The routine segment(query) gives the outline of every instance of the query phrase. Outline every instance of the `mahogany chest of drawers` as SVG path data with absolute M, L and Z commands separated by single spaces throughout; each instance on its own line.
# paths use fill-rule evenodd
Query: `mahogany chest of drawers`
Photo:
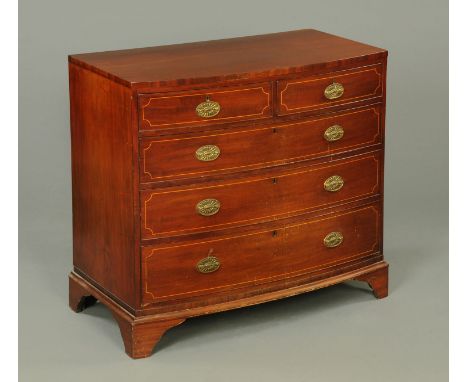
M 388 264 L 383 261 L 383 180 L 386 68 L 387 51 L 311 29 L 274 34 L 158 47 L 73 55 L 69 57 L 72 157 L 73 215 L 73 270 L 70 275 L 70 307 L 78 312 L 98 300 L 111 310 L 120 327 L 126 351 L 134 359 L 149 356 L 163 332 L 191 317 L 261 303 L 313 290 L 352 279 L 368 282 L 378 299 L 387 295 Z

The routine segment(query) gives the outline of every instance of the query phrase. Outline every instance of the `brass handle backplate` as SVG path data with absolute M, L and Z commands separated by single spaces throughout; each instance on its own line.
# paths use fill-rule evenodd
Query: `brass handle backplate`
M 344 93 L 344 87 L 342 84 L 334 82 L 325 88 L 324 93 L 325 97 L 330 100 L 336 99 L 341 97 Z
M 197 115 L 203 118 L 210 118 L 215 116 L 219 113 L 221 108 L 219 103 L 211 100 L 207 97 L 206 101 L 205 101 L 201 103 L 196 107 L 196 111 Z
M 205 216 L 210 216 L 214 215 L 219 212 L 221 204 L 217 199 L 209 198 L 210 199 L 205 199 L 196 204 L 196 210 L 200 215 Z
M 339 125 L 334 125 L 327 128 L 324 133 L 324 139 L 330 142 L 332 142 L 340 140 L 344 135 L 344 129 Z
M 196 268 L 198 272 L 206 274 L 206 273 L 210 273 L 214 272 L 218 270 L 220 266 L 220 261 L 214 256 L 209 256 L 205 258 L 204 258 L 197 263 Z
M 220 153 L 220 149 L 218 146 L 214 145 L 204 145 L 197 149 L 195 153 L 196 158 L 200 161 L 213 161 L 215 160 L 219 157 Z
M 326 235 L 323 241 L 325 246 L 329 248 L 333 248 L 338 246 L 342 244 L 343 240 L 343 236 L 341 232 L 330 232 L 330 233 Z
M 324 183 L 324 188 L 326 191 L 333 192 L 339 191 L 344 185 L 344 181 L 343 178 L 337 175 L 335 175 L 326 179 Z

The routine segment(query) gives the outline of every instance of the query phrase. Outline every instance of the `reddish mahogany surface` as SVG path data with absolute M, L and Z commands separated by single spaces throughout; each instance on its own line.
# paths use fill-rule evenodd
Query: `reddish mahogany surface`
M 172 127 L 180 125 L 202 125 L 215 124 L 221 122 L 230 122 L 238 120 L 258 119 L 271 117 L 272 111 L 271 106 L 272 102 L 271 85 L 268 83 L 249 86 L 212 89 L 202 89 L 189 92 L 164 94 L 150 94 L 139 97 L 140 108 L 141 128 L 150 130 L 159 127 Z M 217 102 L 220 106 L 220 111 L 216 116 L 205 118 L 196 114 L 196 107 L 208 99 Z
M 132 185 L 134 168 L 133 163 L 132 134 L 130 129 L 132 104 L 130 91 L 125 87 L 75 65 L 69 64 L 70 82 L 72 160 L 73 238 L 73 262 L 76 269 L 84 272 L 92 279 L 115 296 L 129 304 L 135 305 L 134 261 L 131 255 L 134 250 L 134 213 L 133 209 L 134 195 Z
M 259 36 L 120 51 L 69 56 L 72 157 L 74 269 L 70 276 L 70 307 L 77 312 L 98 301 L 110 308 L 119 325 L 127 353 L 134 358 L 149 356 L 163 332 L 191 317 L 266 302 L 353 279 L 367 282 L 380 299 L 388 294 L 388 265 L 383 261 L 382 248 L 383 223 L 383 160 L 384 156 L 386 51 L 314 30 L 304 30 Z M 199 216 L 195 209 L 196 203 L 205 198 L 219 198 L 222 207 L 216 216 Z M 197 116 L 196 106 L 208 98 L 220 104 L 220 114 L 207 119 Z M 222 150 L 216 161 L 200 162 L 194 153 L 202 145 L 216 145 Z M 221 267 L 213 273 L 201 274 L 194 267 L 210 253 L 221 260 Z M 346 185 L 333 194 L 324 190 L 323 181 L 331 175 L 342 175 Z M 345 240 L 338 248 L 324 248 L 323 239 L 329 231 L 342 231 Z M 326 100 L 323 91 L 332 82 L 341 82 L 346 90 L 338 100 Z M 324 130 L 337 123 L 344 128 L 344 136 L 334 143 L 324 140 Z
M 183 296 L 206 294 L 246 284 L 260 284 L 280 278 L 290 277 L 296 274 L 306 273 L 316 268 L 325 267 L 337 262 L 344 262 L 376 252 L 379 248 L 379 210 L 374 206 L 368 206 L 359 210 L 313 220 L 271 231 L 263 231 L 243 236 L 238 236 L 186 245 L 160 248 L 156 247 L 144 247 L 142 261 L 143 298 L 145 302 L 179 298 Z M 208 255 L 217 257 L 221 264 L 220 268 L 213 273 L 203 274 L 197 271 L 196 264 Z M 334 231 L 342 232 L 344 238 L 342 244 L 334 248 L 326 248 L 323 241 L 326 235 Z
M 229 225 L 239 225 L 276 219 L 298 214 L 334 203 L 339 203 L 379 193 L 380 152 L 369 155 L 360 156 L 338 161 L 333 164 L 324 164 L 286 173 L 274 171 L 259 177 L 243 178 L 236 181 L 215 183 L 193 188 L 182 188 L 145 191 L 141 193 L 142 238 L 147 239 L 156 237 L 181 234 L 189 232 L 219 229 Z M 215 197 L 221 204 L 219 212 L 211 216 L 203 216 L 197 213 L 195 207 L 199 201 Z M 324 181 L 334 175 L 341 176 L 345 184 L 339 191 L 331 192 L 324 189 Z
M 338 104 L 342 104 L 354 102 L 364 98 L 380 97 L 382 93 L 382 65 L 374 65 L 367 67 L 363 67 L 356 69 L 319 76 L 315 76 L 291 80 L 278 81 L 278 115 L 287 114 L 331 107 Z M 324 92 L 327 86 L 334 83 L 340 83 L 344 88 L 344 92 L 342 96 L 336 99 L 329 99 L 325 97 Z
M 307 119 L 257 128 L 242 129 L 216 134 L 198 134 L 192 138 L 163 139 L 147 138 L 141 141 L 140 152 L 140 175 L 142 183 L 171 178 L 198 177 L 213 173 L 238 171 L 255 168 L 277 165 L 300 160 L 353 150 L 363 147 L 381 143 L 382 138 L 381 113 L 380 106 L 338 113 L 332 116 Z M 217 145 L 220 150 L 220 155 L 215 161 L 200 162 L 195 156 L 196 150 L 205 145 Z M 330 143 L 324 137 L 325 130 L 334 125 L 340 125 L 344 131 L 344 136 L 339 140 Z
M 216 82 L 277 76 L 306 71 L 341 67 L 344 63 L 360 66 L 372 61 L 385 59 L 387 52 L 382 49 L 311 29 L 254 36 L 191 43 L 105 52 L 72 55 L 69 60 L 130 86 L 154 86 L 193 84 L 204 82 Z

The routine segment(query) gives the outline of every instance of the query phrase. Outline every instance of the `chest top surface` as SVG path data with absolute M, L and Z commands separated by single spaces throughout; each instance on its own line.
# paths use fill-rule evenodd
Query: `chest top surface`
M 70 55 L 69 61 L 101 74 L 129 87 L 142 87 L 146 86 L 157 87 L 191 84 L 210 83 L 222 81 L 253 80 L 326 68 L 336 68 L 341 66 L 364 63 L 369 60 L 379 60 L 387 55 L 386 50 L 311 29 L 209 41 L 133 49 Z

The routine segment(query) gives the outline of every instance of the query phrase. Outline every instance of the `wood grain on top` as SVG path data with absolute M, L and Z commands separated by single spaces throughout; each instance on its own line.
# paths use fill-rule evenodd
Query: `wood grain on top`
M 226 80 L 254 79 L 331 67 L 338 67 L 344 63 L 364 63 L 387 56 L 386 50 L 364 44 L 311 29 L 254 36 L 172 45 L 73 55 L 69 56 L 69 61 L 78 64 L 128 86 L 166 86 L 203 83 Z

